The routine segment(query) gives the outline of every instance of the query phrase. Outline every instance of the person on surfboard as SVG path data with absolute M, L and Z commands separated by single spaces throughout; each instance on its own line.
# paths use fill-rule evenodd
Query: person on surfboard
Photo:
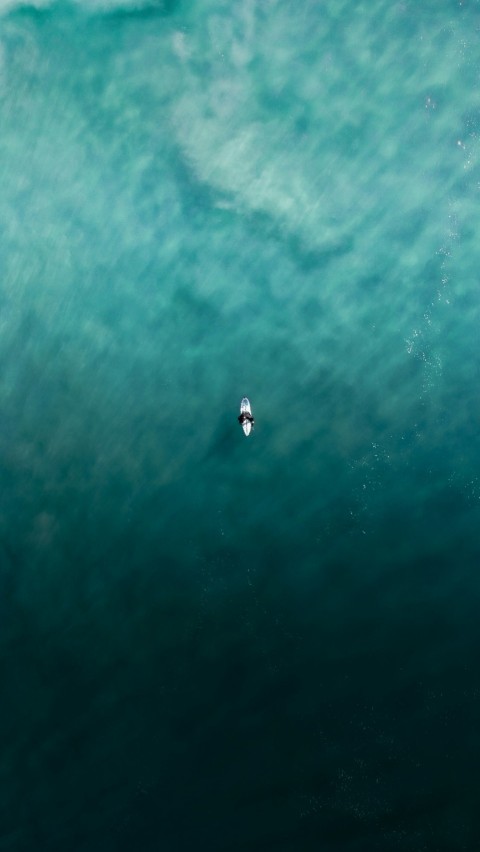
M 247 421 L 251 423 L 251 424 L 253 428 L 254 422 L 254 417 L 246 412 L 244 412 L 237 417 L 239 421 L 242 426 Z
M 240 415 L 238 416 L 238 420 L 243 430 L 245 435 L 248 436 L 253 428 L 254 424 L 254 418 L 252 414 L 250 404 L 248 398 L 244 397 L 241 402 L 240 407 Z

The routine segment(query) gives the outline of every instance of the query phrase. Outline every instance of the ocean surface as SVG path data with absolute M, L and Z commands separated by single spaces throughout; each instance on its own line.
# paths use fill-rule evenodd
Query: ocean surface
M 65 0 L 61 2 L 0 0 L 0 852 L 478 852 L 480 838 L 480 3 L 473 0 L 197 0 Z M 248 440 L 236 422 L 242 396 L 249 396 L 257 423 Z

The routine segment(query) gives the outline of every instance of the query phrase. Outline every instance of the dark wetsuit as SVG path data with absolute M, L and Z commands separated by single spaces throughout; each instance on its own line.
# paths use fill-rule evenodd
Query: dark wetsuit
M 245 421 L 250 421 L 253 427 L 254 422 L 254 419 L 252 415 L 246 412 L 242 412 L 238 417 L 238 421 L 242 426 Z

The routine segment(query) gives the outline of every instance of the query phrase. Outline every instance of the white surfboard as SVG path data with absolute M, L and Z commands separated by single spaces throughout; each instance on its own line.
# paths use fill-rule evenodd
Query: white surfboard
M 240 406 L 240 414 L 246 413 L 252 416 L 251 406 L 248 398 L 244 397 L 241 401 Z M 245 420 L 241 425 L 245 435 L 249 436 L 252 430 L 252 424 L 249 420 Z

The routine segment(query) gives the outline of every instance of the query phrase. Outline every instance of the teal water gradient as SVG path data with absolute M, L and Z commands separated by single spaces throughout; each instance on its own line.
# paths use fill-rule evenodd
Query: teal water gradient
M 2 700 L 0 704 L 0 851 L 267 850 L 278 852 L 478 849 L 479 666 L 479 415 L 479 3 L 293 2 L 286 0 L 203 0 L 196 2 L 0 3 L 0 356 L 0 626 Z M 236 420 L 240 398 L 250 397 L 256 420 L 255 434 L 246 441 Z

